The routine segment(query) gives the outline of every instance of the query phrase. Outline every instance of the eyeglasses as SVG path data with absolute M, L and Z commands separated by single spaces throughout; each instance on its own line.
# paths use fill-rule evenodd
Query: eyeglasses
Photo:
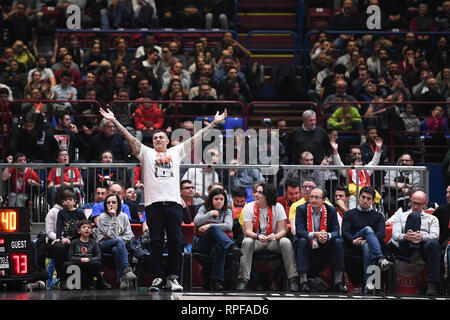
M 311 189 L 311 190 L 316 187 L 314 186 L 302 186 L 303 189 Z

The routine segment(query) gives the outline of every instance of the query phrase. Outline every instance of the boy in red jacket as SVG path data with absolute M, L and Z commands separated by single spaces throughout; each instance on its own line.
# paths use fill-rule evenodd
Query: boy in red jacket
M 139 107 L 136 109 L 134 118 L 136 131 L 136 137 L 141 143 L 145 135 L 150 134 L 154 131 L 162 128 L 164 121 L 161 110 L 157 106 L 150 98 L 144 97 L 146 98 L 138 98 L 137 100 Z

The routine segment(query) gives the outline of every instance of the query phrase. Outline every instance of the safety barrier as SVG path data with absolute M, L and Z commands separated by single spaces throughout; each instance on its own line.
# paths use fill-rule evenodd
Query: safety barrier
M 274 184 L 278 187 L 280 195 L 284 195 L 284 184 L 287 179 L 293 178 L 299 181 L 301 187 L 304 180 L 312 180 L 327 190 L 330 201 L 334 202 L 333 197 L 335 189 L 339 185 L 348 186 L 351 194 L 350 201 L 350 207 L 356 206 L 360 187 L 370 183 L 377 190 L 379 197 L 376 203 L 377 210 L 384 213 L 386 218 L 392 214 L 408 197 L 407 190 L 414 186 L 423 187 L 428 193 L 429 187 L 429 172 L 427 167 L 423 166 L 350 166 L 328 165 L 309 165 L 247 164 L 243 165 L 225 164 L 191 164 L 183 163 L 180 167 L 180 180 L 187 179 L 192 181 L 198 195 L 203 197 L 207 195 L 207 188 L 213 182 L 221 182 L 230 195 L 233 188 L 240 186 L 246 188 L 248 195 L 247 200 L 252 201 L 251 187 L 253 183 L 261 181 L 260 179 L 247 180 L 243 173 L 257 170 L 261 173 L 261 180 Z M 51 171 L 58 177 L 65 176 L 67 185 L 78 188 L 78 206 L 82 207 L 86 204 L 94 202 L 95 189 L 102 184 L 107 185 L 117 180 L 121 180 L 126 187 L 135 185 L 140 174 L 138 163 L 115 163 L 56 163 L 0 164 L 0 172 L 4 174 L 6 168 L 6 175 L 1 175 L 5 183 L 1 195 L 4 196 L 2 206 L 14 206 L 19 203 L 11 203 L 19 198 L 23 198 L 20 205 L 28 207 L 31 211 L 32 221 L 36 223 L 43 223 L 48 210 L 53 206 L 55 191 L 49 183 L 48 178 Z M 30 181 L 24 181 L 24 173 L 21 169 L 33 170 L 38 176 L 36 186 L 32 186 Z M 410 185 L 399 185 L 402 174 L 406 176 L 410 175 Z M 370 176 L 370 182 L 351 178 L 366 175 L 366 171 Z M 139 200 L 143 201 L 143 189 L 137 191 Z M 82 183 L 77 182 L 76 170 L 80 172 Z M 224 154 L 219 154 L 219 163 L 226 160 Z M 7 175 L 9 167 L 13 169 L 11 177 Z M 23 189 L 15 189 L 21 185 Z

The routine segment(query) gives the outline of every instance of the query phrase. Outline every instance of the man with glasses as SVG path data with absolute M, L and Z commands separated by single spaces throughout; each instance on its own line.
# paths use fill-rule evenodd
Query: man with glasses
M 362 256 L 363 264 L 363 279 L 365 284 L 364 293 L 373 294 L 377 291 L 372 281 L 368 281 L 371 274 L 369 267 L 375 263 L 379 267 L 381 271 L 385 271 L 392 267 L 393 263 L 386 260 L 382 252 L 382 248 L 384 244 L 385 232 L 385 224 L 384 217 L 381 213 L 371 209 L 375 195 L 375 190 L 371 187 L 364 187 L 360 190 L 359 199 L 359 206 L 346 212 L 343 217 L 342 228 L 342 234 L 345 244 L 345 250 L 349 255 L 356 256 Z M 347 272 L 352 271 L 348 268 Z
M 310 292 L 308 281 L 308 275 L 314 270 L 322 270 L 331 263 L 335 281 L 334 286 L 334 291 L 340 293 L 347 293 L 347 289 L 343 283 L 344 267 L 344 256 L 343 241 L 340 235 L 340 230 L 337 218 L 337 212 L 334 207 L 325 203 L 326 197 L 326 193 L 324 189 L 316 187 L 311 190 L 309 197 L 309 202 L 297 207 L 295 220 L 296 230 L 295 237 L 296 239 L 295 248 L 297 260 L 297 269 L 299 272 L 301 292 Z
M 182 201 L 184 201 L 185 205 L 189 212 L 191 217 L 192 222 L 198 210 L 204 202 L 204 200 L 200 197 L 196 197 L 195 194 L 195 186 L 193 186 L 191 180 L 182 180 L 180 183 L 180 193 Z
M 410 199 L 411 205 L 411 209 L 405 212 L 395 214 L 393 219 L 392 236 L 389 243 L 389 246 L 395 254 L 412 258 L 412 263 L 416 262 L 420 256 L 427 264 L 428 268 L 427 285 L 426 295 L 437 295 L 437 287 L 440 282 L 440 258 L 439 231 L 439 223 L 438 218 L 431 214 L 426 213 L 424 210 L 428 202 L 426 192 L 422 190 L 417 190 L 411 194 Z
M 419 171 L 405 169 L 403 170 L 390 170 L 385 174 L 384 181 L 385 190 L 384 193 L 384 205 L 386 211 L 395 210 L 408 204 L 409 196 L 409 192 L 412 187 L 422 185 L 422 179 Z M 402 167 L 415 165 L 412 155 L 409 153 L 404 153 L 398 158 L 397 165 Z
M 314 180 L 305 180 L 302 182 L 301 189 L 301 198 L 297 201 L 292 204 L 289 210 L 289 219 L 291 227 L 291 232 L 294 236 L 296 232 L 295 226 L 296 228 L 295 218 L 296 220 L 296 211 L 297 207 L 304 204 L 309 201 L 309 197 L 312 190 L 318 186 Z M 329 205 L 332 206 L 332 204 L 327 200 L 324 201 Z

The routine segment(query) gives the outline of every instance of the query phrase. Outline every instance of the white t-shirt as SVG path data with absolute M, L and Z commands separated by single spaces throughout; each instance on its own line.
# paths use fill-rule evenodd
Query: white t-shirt
M 272 207 L 272 223 L 273 233 L 275 234 L 278 232 L 277 227 L 277 222 L 281 220 L 285 220 L 287 219 L 285 211 L 282 205 L 277 202 L 275 206 Z M 267 230 L 268 220 L 268 212 L 269 212 L 268 208 L 262 209 L 260 207 L 260 212 L 259 227 L 258 232 L 265 235 Z M 243 217 L 243 222 L 251 222 L 253 221 L 255 201 L 248 203 L 244 206 L 243 211 L 244 216 Z
M 140 153 L 138 158 L 141 162 L 143 177 L 144 175 L 145 186 L 144 190 L 145 206 L 151 205 L 152 203 L 162 201 L 173 201 L 181 204 L 180 189 L 180 162 L 186 155 L 184 144 L 184 142 L 174 147 L 170 148 L 165 152 L 159 152 L 142 144 Z
M 210 185 L 215 182 L 219 182 L 219 177 L 216 171 L 209 172 L 203 171 L 203 168 L 189 168 L 183 176 L 181 180 L 191 180 L 195 188 L 195 192 L 206 197 L 208 194 L 207 190 Z M 205 182 L 204 191 L 202 195 L 203 185 L 203 174 L 204 173 Z

